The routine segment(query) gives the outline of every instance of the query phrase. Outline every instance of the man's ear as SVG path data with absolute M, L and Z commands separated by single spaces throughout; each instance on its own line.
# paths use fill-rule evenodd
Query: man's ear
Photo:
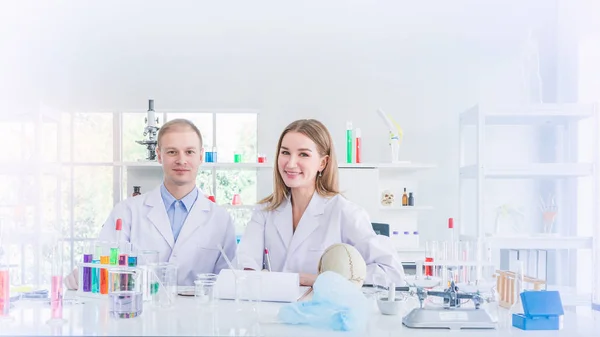
M 204 153 L 205 152 L 204 147 L 201 147 L 199 152 L 200 158 L 200 163 L 202 164 L 204 161 L 205 156 Z
M 160 151 L 160 148 L 158 147 L 156 147 L 155 151 L 158 163 L 162 164 L 162 159 Z

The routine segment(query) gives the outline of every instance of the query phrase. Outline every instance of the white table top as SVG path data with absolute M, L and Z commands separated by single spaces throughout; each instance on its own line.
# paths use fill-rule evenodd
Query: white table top
M 63 317 L 68 321 L 58 328 L 45 324 L 50 315 L 50 309 L 48 304 L 19 301 L 11 311 L 9 319 L 0 319 L 0 335 L 120 335 L 150 335 L 251 336 L 333 336 L 337 335 L 352 336 L 396 336 L 407 335 L 420 337 L 457 335 L 466 336 L 522 336 L 535 337 L 539 336 L 592 337 L 600 337 L 600 319 L 595 320 L 590 316 L 569 312 L 565 315 L 563 331 L 522 331 L 511 326 L 506 318 L 501 317 L 498 330 L 462 330 L 458 331 L 423 329 L 410 329 L 402 325 L 400 316 L 385 316 L 380 314 L 374 299 L 370 302 L 373 306 L 367 332 L 340 332 L 318 329 L 307 326 L 289 325 L 278 323 L 276 317 L 278 310 L 283 304 L 261 302 L 259 324 L 252 327 L 248 323 L 248 314 L 236 315 L 234 301 L 220 301 L 215 310 L 209 310 L 200 306 L 193 297 L 178 296 L 174 309 L 161 309 L 152 307 L 150 303 L 144 303 L 144 312 L 140 317 L 129 319 L 117 319 L 109 317 L 107 300 L 81 298 L 82 304 L 65 304 Z

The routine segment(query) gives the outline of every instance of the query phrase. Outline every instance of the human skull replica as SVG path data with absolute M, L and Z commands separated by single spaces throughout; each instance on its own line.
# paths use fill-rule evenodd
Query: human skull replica
M 387 190 L 384 190 L 382 193 L 381 200 L 381 204 L 385 206 L 389 206 L 393 204 L 394 202 L 394 195 L 391 191 Z
M 333 271 L 343 276 L 359 287 L 362 287 L 366 277 L 367 269 L 365 261 L 357 249 L 352 246 L 347 244 L 340 243 L 338 244 L 334 244 L 327 248 L 320 259 L 318 267 L 318 273 L 320 274 L 326 271 Z

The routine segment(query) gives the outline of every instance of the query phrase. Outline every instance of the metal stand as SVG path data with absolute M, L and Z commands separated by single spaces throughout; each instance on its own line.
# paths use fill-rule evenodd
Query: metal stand
M 442 328 L 455 330 L 456 329 L 496 329 L 496 324 L 485 310 L 479 306 L 483 300 L 481 296 L 477 293 L 459 293 L 455 282 L 451 281 L 450 287 L 443 291 L 428 291 L 418 288 L 417 293 L 420 303 L 420 308 L 413 309 L 410 313 L 403 318 L 403 324 L 410 328 Z M 427 296 L 443 297 L 444 301 L 444 306 L 440 308 L 423 308 L 423 302 Z M 470 299 L 474 304 L 474 308 L 461 308 L 461 300 Z

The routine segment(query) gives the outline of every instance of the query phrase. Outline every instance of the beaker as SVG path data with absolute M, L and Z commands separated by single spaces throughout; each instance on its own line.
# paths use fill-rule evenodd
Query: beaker
M 254 272 L 248 272 L 246 273 L 237 273 L 236 282 L 236 304 L 238 311 L 249 311 L 258 314 L 262 295 L 262 279 L 260 273 Z
M 197 303 L 203 306 L 210 307 L 215 307 L 217 300 L 216 288 L 216 284 L 217 274 L 199 274 L 197 279 L 194 281 L 195 287 L 195 292 L 194 292 Z
M 141 286 L 139 281 L 139 271 L 129 268 L 109 269 L 109 279 L 113 281 L 109 285 L 109 311 L 110 315 L 116 318 L 133 318 L 141 315 L 143 308 L 143 294 L 141 291 Z
M 177 294 L 177 264 L 165 262 L 160 262 L 149 266 L 151 270 L 150 277 L 150 288 L 153 305 L 163 308 L 169 308 L 173 307 Z
M 117 318 L 133 318 L 137 317 L 141 315 L 143 311 L 143 294 L 138 291 L 117 291 L 109 293 L 109 313 L 112 317 Z
M 159 252 L 154 250 L 140 250 L 137 255 L 137 264 L 140 268 L 142 289 L 141 290 L 143 294 L 144 301 L 149 301 L 152 299 L 151 292 L 151 284 L 150 279 L 151 271 L 149 265 L 158 263 L 159 257 Z

